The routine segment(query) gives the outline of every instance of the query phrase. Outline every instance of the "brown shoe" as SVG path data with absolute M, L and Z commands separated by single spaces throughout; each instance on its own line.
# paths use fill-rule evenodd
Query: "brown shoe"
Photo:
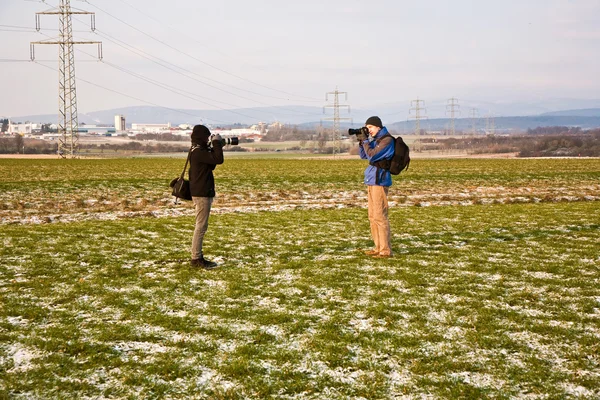
M 376 254 L 378 255 L 374 255 L 373 258 L 390 258 L 394 256 L 391 254 Z
M 375 256 L 379 255 L 379 252 L 377 250 L 371 249 L 369 250 L 363 250 L 363 253 L 366 255 L 371 256 Z

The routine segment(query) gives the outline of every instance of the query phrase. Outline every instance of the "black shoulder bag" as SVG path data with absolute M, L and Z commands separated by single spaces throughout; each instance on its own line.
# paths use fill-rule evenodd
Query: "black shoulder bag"
M 184 178 L 185 172 L 190 161 L 192 151 L 195 150 L 196 146 L 190 148 L 186 161 L 184 168 L 180 176 L 172 180 L 169 185 L 172 189 L 172 195 L 175 196 L 175 204 L 177 204 L 177 200 L 180 199 L 191 201 L 192 199 L 190 188 L 189 180 Z

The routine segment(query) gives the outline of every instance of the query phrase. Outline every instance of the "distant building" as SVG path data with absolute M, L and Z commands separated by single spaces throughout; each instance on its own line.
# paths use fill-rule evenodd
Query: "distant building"
M 165 124 L 137 124 L 133 123 L 132 126 L 132 131 L 139 133 L 165 133 L 171 131 L 171 123 Z
M 115 115 L 115 130 L 116 132 L 125 131 L 126 129 L 126 124 L 125 117 L 122 115 Z
M 267 124 L 263 122 L 259 122 L 258 124 L 254 125 L 251 126 L 251 130 L 252 129 L 260 131 L 261 134 L 265 134 L 267 131 Z
M 35 132 L 41 132 L 41 128 L 42 128 L 41 124 L 31 123 L 19 123 L 15 124 L 10 122 L 9 121 L 7 134 L 31 134 Z
M 235 128 L 237 129 L 223 130 L 216 129 L 211 131 L 212 133 L 219 134 L 222 136 L 227 137 L 231 136 L 235 137 L 260 136 L 261 134 L 260 130 L 258 130 L 251 128 Z
M 268 128 L 271 128 L 280 129 L 284 127 L 284 124 L 278 121 L 277 121 L 268 125 Z

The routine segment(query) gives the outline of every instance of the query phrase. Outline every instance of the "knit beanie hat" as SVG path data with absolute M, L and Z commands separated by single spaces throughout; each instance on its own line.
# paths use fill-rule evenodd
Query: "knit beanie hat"
M 381 128 L 383 128 L 382 122 L 380 118 L 377 116 L 371 116 L 373 117 L 369 117 L 366 122 L 365 125 L 372 125 Z
M 192 132 L 191 137 L 192 142 L 197 143 L 206 143 L 211 134 L 209 130 L 206 126 L 202 125 L 195 125 Z

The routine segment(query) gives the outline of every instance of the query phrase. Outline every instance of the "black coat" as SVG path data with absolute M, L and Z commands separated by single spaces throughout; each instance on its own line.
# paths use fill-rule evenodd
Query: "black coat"
M 190 158 L 189 178 L 190 184 L 190 192 L 193 197 L 215 197 L 215 187 L 213 171 L 218 164 L 222 164 L 224 161 L 222 145 L 220 141 L 215 140 L 210 151 L 205 145 L 196 147 L 192 152 Z

